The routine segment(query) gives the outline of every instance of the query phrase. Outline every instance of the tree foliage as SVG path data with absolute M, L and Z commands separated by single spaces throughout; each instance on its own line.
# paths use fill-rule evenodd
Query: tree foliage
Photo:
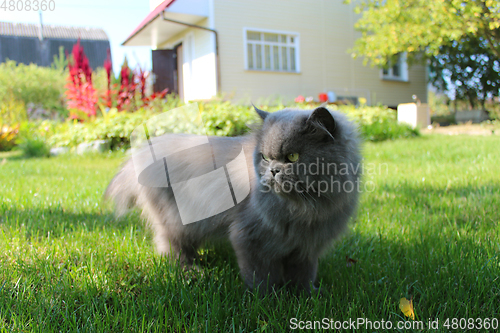
M 435 56 L 442 51 L 441 46 L 447 45 L 468 35 L 481 37 L 498 59 L 500 56 L 500 1 L 496 0 L 361 0 L 360 4 L 356 6 L 356 11 L 361 14 L 361 18 L 356 24 L 356 28 L 362 32 L 362 37 L 356 41 L 353 51 L 353 56 L 365 56 L 365 61 L 373 65 L 384 66 L 398 53 L 407 52 L 407 58 L 410 63 L 419 55 Z M 346 0 L 349 4 L 352 0 Z
M 437 55 L 431 57 L 429 62 L 430 74 L 430 79 L 433 85 L 442 91 L 454 91 L 455 99 L 462 100 L 467 100 L 472 108 L 476 108 L 479 103 L 484 110 L 486 100 L 492 97 L 499 96 L 500 80 L 500 61 L 485 38 L 479 37 L 472 35 L 467 35 L 458 40 L 453 41 L 441 46 Z

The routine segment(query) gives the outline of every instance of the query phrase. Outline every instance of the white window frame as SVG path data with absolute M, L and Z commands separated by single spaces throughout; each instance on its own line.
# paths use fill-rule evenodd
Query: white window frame
M 256 28 L 244 27 L 243 30 L 244 54 L 244 69 L 250 71 L 268 72 L 277 73 L 300 73 L 300 35 L 296 32 L 273 30 Z M 261 50 L 262 68 L 249 68 L 248 49 L 248 44 L 258 45 L 257 44 L 262 45 Z M 294 46 L 295 52 L 295 70 L 287 69 L 283 71 L 282 56 L 282 47 L 285 46 L 287 50 L 287 63 L 290 67 L 291 62 L 289 48 Z M 285 44 L 277 42 L 264 41 L 264 35 L 265 33 L 281 35 L 287 35 L 287 43 Z M 270 69 L 265 69 L 265 50 L 264 45 L 270 45 Z M 248 40 L 247 35 L 248 31 L 253 32 L 261 33 L 261 40 L 259 41 Z M 278 58 L 279 62 L 278 70 L 274 69 L 274 50 L 273 46 L 277 46 L 280 54 Z M 256 64 L 257 56 L 255 47 L 253 47 L 253 56 L 254 64 Z M 290 40 L 293 36 L 293 42 Z
M 399 55 L 398 60 L 399 71 L 400 75 L 394 75 L 393 70 L 394 65 L 389 64 L 389 66 L 387 70 L 387 75 L 385 72 L 384 74 L 384 69 L 380 69 L 380 75 L 382 80 L 393 81 L 407 82 L 409 81 L 408 76 L 408 65 L 406 60 L 407 56 L 406 52 L 404 52 Z

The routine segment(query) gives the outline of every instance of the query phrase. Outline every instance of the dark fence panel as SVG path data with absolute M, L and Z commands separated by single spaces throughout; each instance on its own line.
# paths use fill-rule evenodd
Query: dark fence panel
M 65 39 L 46 39 L 42 42 L 37 38 L 28 37 L 6 36 L 0 36 L 0 62 L 4 62 L 8 59 L 21 63 L 28 64 L 33 63 L 42 66 L 50 66 L 53 61 L 54 57 L 59 55 L 59 47 L 63 46 L 68 53 L 71 53 L 74 44 L 76 44 L 77 40 Z M 90 65 L 94 70 L 98 67 L 103 67 L 103 63 L 107 56 L 107 51 L 110 47 L 109 41 L 99 40 L 81 40 L 80 42 L 89 60 Z

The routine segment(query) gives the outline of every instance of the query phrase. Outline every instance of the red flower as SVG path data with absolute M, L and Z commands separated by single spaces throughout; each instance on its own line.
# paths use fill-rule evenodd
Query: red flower
M 294 101 L 297 103 L 303 103 L 305 100 L 304 96 L 300 95 L 297 97 L 296 97 Z
M 107 90 L 106 92 L 107 106 L 110 107 L 112 106 L 111 97 L 111 78 L 112 64 L 110 54 L 110 49 L 108 49 L 107 52 L 107 57 L 105 61 L 104 62 L 104 69 L 106 70 L 107 78 Z
M 328 97 L 326 93 L 320 93 L 318 97 L 319 97 L 319 101 L 323 103 L 328 101 Z
M 110 50 L 108 47 L 107 54 L 107 58 L 105 59 L 104 64 L 103 66 L 106 71 L 108 80 L 108 87 L 110 86 L 110 82 L 112 66 L 111 58 L 110 54 Z
M 72 58 L 68 58 L 69 76 L 67 80 L 65 95 L 66 95 L 68 108 L 81 111 L 90 116 L 96 115 L 97 94 L 92 84 L 92 71 L 88 59 L 85 54 L 83 48 L 80 44 L 80 38 L 73 47 L 72 52 Z M 70 118 L 79 118 L 78 114 L 71 114 Z

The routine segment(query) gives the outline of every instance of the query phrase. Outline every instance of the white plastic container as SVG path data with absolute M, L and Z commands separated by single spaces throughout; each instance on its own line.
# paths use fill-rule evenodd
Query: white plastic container
M 397 119 L 399 123 L 406 123 L 415 128 L 417 127 L 424 128 L 428 127 L 430 124 L 430 111 L 428 105 L 422 103 L 418 105 L 415 103 L 406 103 L 402 104 L 399 104 L 397 110 Z

